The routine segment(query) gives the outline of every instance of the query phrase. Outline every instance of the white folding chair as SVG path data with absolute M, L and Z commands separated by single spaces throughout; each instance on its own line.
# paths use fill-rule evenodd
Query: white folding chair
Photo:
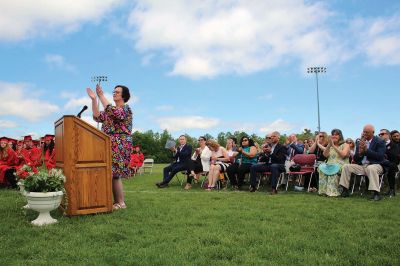
M 145 159 L 143 162 L 143 164 L 141 168 L 139 168 L 140 175 L 141 174 L 142 174 L 146 172 L 146 169 L 148 169 L 150 174 L 152 174 L 152 172 L 154 164 L 154 159 L 150 158 L 149 159 Z

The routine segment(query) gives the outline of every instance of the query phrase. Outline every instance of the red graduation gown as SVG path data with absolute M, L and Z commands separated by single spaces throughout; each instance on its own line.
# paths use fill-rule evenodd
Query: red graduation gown
M 48 170 L 55 168 L 56 162 L 55 153 L 55 149 L 54 147 L 50 155 L 50 149 L 47 149 L 45 153 L 44 160 L 45 165 Z
M 30 148 L 32 149 L 23 149 L 21 153 L 23 157 L 22 164 L 26 164 L 30 166 L 38 167 L 42 165 L 42 152 L 39 148 L 35 147 Z
M 7 152 L 8 156 L 0 159 L 0 184 L 2 184 L 6 183 L 5 177 L 5 173 L 8 169 L 12 168 L 16 168 L 15 167 L 17 160 L 16 154 L 14 150 L 10 149 L 8 149 Z

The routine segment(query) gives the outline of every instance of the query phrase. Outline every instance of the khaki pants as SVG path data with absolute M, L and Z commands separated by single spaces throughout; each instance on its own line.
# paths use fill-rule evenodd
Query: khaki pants
M 342 170 L 340 180 L 340 185 L 348 189 L 349 187 L 351 175 L 352 173 L 360 175 L 365 175 L 368 177 L 369 181 L 369 185 L 368 190 L 371 190 L 379 192 L 380 191 L 379 184 L 379 175 L 383 173 L 383 169 L 381 165 L 377 164 L 364 165 L 350 164 L 344 164 Z

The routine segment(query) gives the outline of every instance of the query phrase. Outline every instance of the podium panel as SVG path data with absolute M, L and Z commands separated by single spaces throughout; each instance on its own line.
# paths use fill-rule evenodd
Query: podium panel
M 55 122 L 55 133 L 56 139 L 55 143 L 56 155 L 56 167 L 63 169 L 64 173 L 67 178 L 65 185 L 68 197 L 67 216 L 80 215 L 112 211 L 112 190 L 111 161 L 111 144 L 109 136 L 98 130 L 89 124 L 74 116 L 65 116 Z

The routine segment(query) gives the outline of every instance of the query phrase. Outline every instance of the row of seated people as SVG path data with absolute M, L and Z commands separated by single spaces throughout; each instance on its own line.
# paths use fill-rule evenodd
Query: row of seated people
M 55 156 L 54 139 L 54 135 L 47 134 L 44 138 L 44 143 L 42 149 L 35 146 L 33 141 L 32 136 L 25 136 L 23 141 L 18 141 L 15 146 L 11 138 L 3 137 L 0 138 L 0 186 L 7 187 L 16 187 L 16 178 L 14 173 L 18 171 L 23 165 L 27 165 L 33 168 L 41 167 L 44 164 L 48 170 L 54 168 L 56 163 Z
M 268 135 L 262 145 L 262 152 L 258 153 L 253 140 L 246 136 L 241 138 L 240 143 L 237 148 L 234 139 L 228 139 L 226 148 L 222 147 L 214 140 L 206 140 L 203 136 L 198 139 L 199 146 L 192 155 L 192 146 L 187 143 L 184 135 L 179 137 L 180 146 L 171 148 L 176 161 L 164 168 L 163 180 L 155 185 L 160 188 L 166 188 L 171 180 L 178 172 L 187 171 L 188 175 L 185 189 L 190 189 L 193 179 L 197 178 L 197 173 L 208 172 L 208 185 L 207 190 L 213 190 L 216 186 L 221 173 L 226 173 L 234 190 L 240 189 L 243 185 L 246 173 L 250 173 L 250 191 L 255 193 L 258 173 L 269 172 L 271 177 L 271 194 L 277 194 L 278 181 L 280 174 L 286 171 L 285 166 L 295 155 L 305 153 L 305 144 L 299 142 L 294 134 L 288 137 L 285 144 L 279 143 L 280 133 L 275 131 Z M 379 175 L 386 172 L 389 180 L 389 188 L 388 195 L 395 196 L 395 175 L 398 170 L 399 156 L 399 145 L 400 135 L 398 131 L 381 130 L 379 136 L 374 136 L 375 128 L 371 125 L 366 125 L 363 130 L 361 138 L 354 142 L 354 148 L 352 153 L 350 140 L 345 141 L 341 130 L 333 129 L 330 136 L 322 132 L 318 134 L 315 140 L 306 152 L 315 154 L 319 165 L 317 172 L 320 178 L 314 178 L 313 190 L 318 188 L 318 193 L 322 195 L 347 197 L 351 173 L 368 176 L 369 182 L 368 189 L 373 191 L 372 196 L 373 200 L 381 200 L 380 192 Z

